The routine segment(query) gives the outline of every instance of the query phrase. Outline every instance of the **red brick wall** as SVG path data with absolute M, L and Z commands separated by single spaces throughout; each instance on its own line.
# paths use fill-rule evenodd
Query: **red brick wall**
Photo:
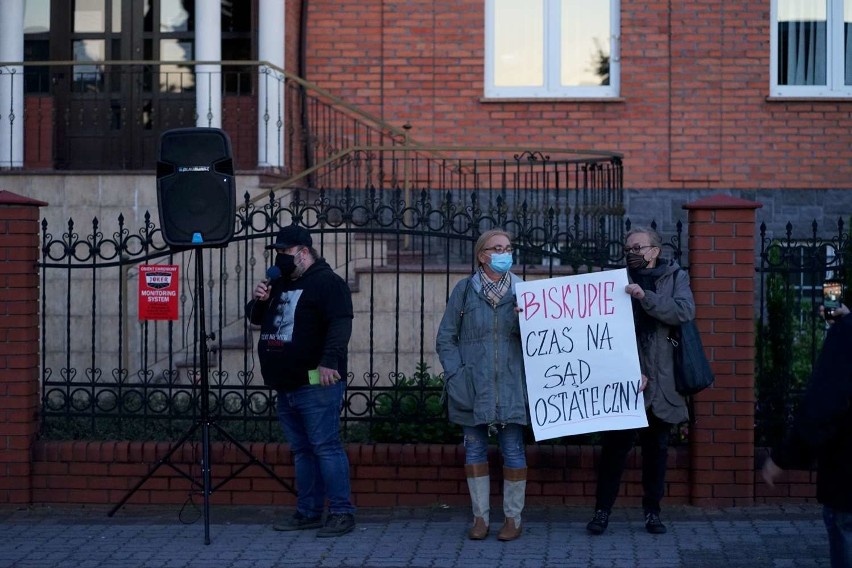
M 484 102 L 484 0 L 312 0 L 309 5 L 307 79 L 397 126 L 410 122 L 415 140 L 434 144 L 580 148 L 624 152 L 626 188 L 703 188 L 752 189 L 849 187 L 852 171 L 848 150 L 852 143 L 852 115 L 848 102 L 808 100 L 767 101 L 769 82 L 769 6 L 763 0 L 674 2 L 670 1 L 621 2 L 621 101 L 546 101 Z
M 760 204 L 727 196 L 715 196 L 686 205 L 689 215 L 689 261 L 691 285 L 696 303 L 696 318 L 715 376 L 714 386 L 694 396 L 695 423 L 691 428 L 691 494 L 693 505 L 733 506 L 751 504 L 754 499 L 754 372 L 755 350 L 754 267 L 755 211 Z
M 131 491 L 171 448 L 167 443 L 141 442 L 36 442 L 33 455 L 32 503 L 117 505 Z M 464 470 L 464 451 L 462 445 L 349 444 L 347 448 L 351 467 L 353 497 L 358 507 L 427 506 L 437 504 L 466 505 L 470 500 Z M 592 507 L 594 503 L 596 447 L 569 447 L 529 446 L 527 450 L 529 473 L 526 501 L 531 505 L 578 505 Z M 294 505 L 294 495 L 257 465 L 241 472 L 211 496 L 211 503 L 233 505 Z M 185 502 L 191 489 L 188 481 L 163 464 L 131 497 L 127 504 L 179 504 Z M 254 443 L 246 448 L 287 483 L 293 484 L 293 465 L 288 445 Z M 687 503 L 689 494 L 688 453 L 685 447 L 670 454 L 667 496 L 667 503 Z M 247 462 L 246 456 L 232 446 L 214 442 L 210 458 L 213 487 Z M 642 492 L 638 451 L 630 456 L 618 505 L 640 506 Z M 198 443 L 182 445 L 170 461 L 202 483 L 200 468 L 201 447 Z M 499 502 L 502 476 L 498 451 L 491 448 L 492 493 Z M 197 500 L 201 498 L 200 485 L 195 488 Z
M 39 285 L 36 264 L 38 257 L 38 231 L 39 207 L 47 204 L 18 196 L 7 191 L 0 191 L 0 503 L 32 503 L 31 486 L 31 448 L 37 432 L 39 400 L 38 391 L 39 345 L 38 291 Z

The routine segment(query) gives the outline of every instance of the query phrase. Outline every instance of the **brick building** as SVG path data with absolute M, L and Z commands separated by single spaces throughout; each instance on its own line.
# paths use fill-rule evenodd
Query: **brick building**
M 710 239 L 725 238 L 726 250 L 754 249 L 754 229 L 714 234 L 713 225 L 747 223 L 757 201 L 757 221 L 781 232 L 788 221 L 801 224 L 817 220 L 821 227 L 852 214 L 852 64 L 842 39 L 852 15 L 843 13 L 844 2 L 827 0 L 824 11 L 804 12 L 788 1 L 597 2 L 591 5 L 576 0 L 254 0 L 222 3 L 219 12 L 202 2 L 124 0 L 69 3 L 57 0 L 11 0 L 0 15 L 0 189 L 50 204 L 39 211 L 44 218 L 61 225 L 70 217 L 112 219 L 123 213 L 131 226 L 141 226 L 145 212 L 157 210 L 153 167 L 157 135 L 170 127 L 220 125 L 234 139 L 241 189 L 256 197 L 298 171 L 287 137 L 269 137 L 271 85 L 263 79 L 283 70 L 383 128 L 402 129 L 419 144 L 477 150 L 478 147 L 515 147 L 519 153 L 543 147 L 623 153 L 625 215 L 636 223 L 656 221 L 665 235 L 684 217 L 684 204 L 694 212 L 689 250 L 710 249 Z M 707 325 L 707 330 L 736 334 L 733 346 L 710 342 L 717 370 L 736 388 L 719 401 L 720 414 L 709 421 L 725 431 L 713 443 L 732 444 L 721 450 L 725 473 L 714 474 L 714 456 L 697 456 L 695 464 L 717 483 L 742 486 L 726 495 L 691 494 L 696 498 L 754 499 L 751 464 L 754 446 L 747 443 L 752 315 L 731 306 L 731 296 L 748 291 L 749 267 L 703 273 L 697 264 L 693 277 L 746 280 L 720 291 L 706 281 L 705 315 L 738 322 Z M 45 487 L 69 472 L 68 460 L 81 448 L 38 446 Z M 120 455 L 142 455 L 141 447 L 90 447 L 109 462 L 116 451 Z M 195 62 L 230 61 L 215 72 L 195 68 Z M 221 83 L 212 88 L 203 80 L 221 74 Z M 271 63 L 271 73 L 254 64 L 258 59 Z M 688 472 L 679 481 L 682 496 L 686 491 Z M 110 71 L 121 68 L 128 76 L 121 80 Z M 166 61 L 150 75 L 150 62 Z M 753 448 L 738 454 L 737 443 Z

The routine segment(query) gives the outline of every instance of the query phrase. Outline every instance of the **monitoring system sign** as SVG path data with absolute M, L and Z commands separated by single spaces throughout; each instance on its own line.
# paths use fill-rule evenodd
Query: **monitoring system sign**
M 138 316 L 140 320 L 178 320 L 178 307 L 179 297 L 178 293 L 179 265 L 142 265 L 139 272 L 138 295 Z

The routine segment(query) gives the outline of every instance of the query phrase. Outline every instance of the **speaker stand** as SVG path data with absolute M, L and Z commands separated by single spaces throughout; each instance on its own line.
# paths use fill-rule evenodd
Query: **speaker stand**
M 206 329 L 203 279 L 203 256 L 199 248 L 193 252 L 195 256 L 196 294 L 199 322 L 200 350 L 200 416 L 189 429 L 150 470 L 109 512 L 107 516 L 112 517 L 132 496 L 161 466 L 166 465 L 190 482 L 193 488 L 201 488 L 203 497 L 204 545 L 210 545 L 210 509 L 209 496 L 243 471 L 252 465 L 258 465 L 273 479 L 277 481 L 286 489 L 296 495 L 295 488 L 279 476 L 266 464 L 257 459 L 248 449 L 214 421 L 210 416 L 209 405 L 209 384 L 208 339 Z M 210 437 L 211 429 L 215 430 L 249 458 L 249 462 L 244 464 L 214 487 L 211 486 Z M 188 471 L 171 462 L 172 455 L 200 429 L 201 433 L 202 454 L 201 483 Z

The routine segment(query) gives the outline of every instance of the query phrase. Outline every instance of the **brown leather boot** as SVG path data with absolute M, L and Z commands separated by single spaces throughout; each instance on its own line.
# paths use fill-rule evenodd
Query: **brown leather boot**
M 472 540 L 484 540 L 489 534 L 490 486 L 489 468 L 487 463 L 465 464 L 465 470 L 471 498 L 474 518 L 474 523 L 468 532 L 468 538 Z
M 511 541 L 517 539 L 521 534 L 522 530 L 520 526 L 515 524 L 515 519 L 511 518 L 507 518 L 498 534 L 498 540 L 503 541 Z
M 475 517 L 473 526 L 469 529 L 468 534 L 468 538 L 471 540 L 483 540 L 488 537 L 489 531 L 489 526 L 485 522 L 484 518 L 480 517 Z
M 503 499 L 505 522 L 498 535 L 498 541 L 511 541 L 521 536 L 521 527 L 522 523 L 521 516 L 524 507 L 527 471 L 527 467 L 519 468 L 513 468 L 503 467 L 504 482 Z

